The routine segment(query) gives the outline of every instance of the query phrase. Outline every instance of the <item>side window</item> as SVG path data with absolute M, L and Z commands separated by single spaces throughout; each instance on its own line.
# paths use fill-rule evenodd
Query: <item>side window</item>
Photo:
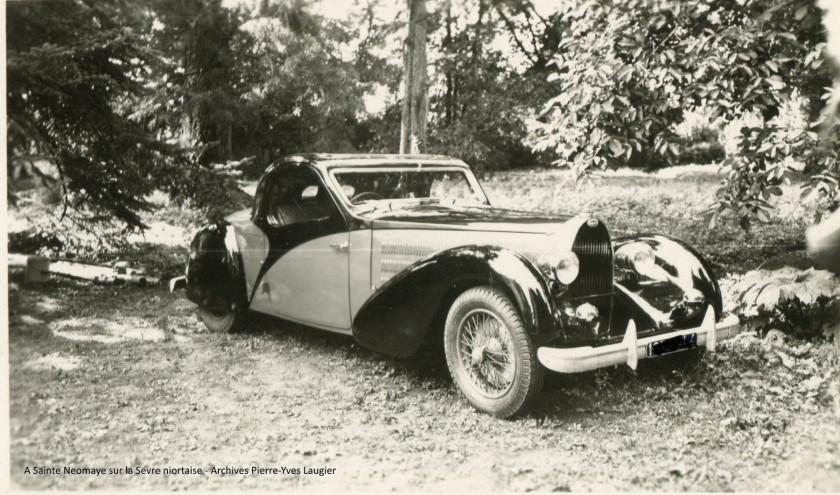
M 335 212 L 336 207 L 316 172 L 310 169 L 302 167 L 279 172 L 267 185 L 265 193 L 265 220 L 268 225 L 276 227 L 321 220 L 328 218 Z

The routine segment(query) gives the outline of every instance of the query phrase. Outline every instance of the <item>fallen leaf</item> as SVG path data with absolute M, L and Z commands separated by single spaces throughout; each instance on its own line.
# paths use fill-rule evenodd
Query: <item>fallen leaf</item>
M 796 362 L 796 359 L 782 352 L 778 351 L 776 353 L 781 359 L 783 365 L 789 369 L 792 369 Z
M 813 376 L 808 379 L 804 381 L 800 385 L 800 390 L 809 391 L 814 391 L 818 389 L 824 381 L 823 377 L 817 376 Z
M 686 467 L 683 465 L 677 465 L 672 467 L 669 471 L 670 474 L 680 477 L 684 476 L 688 471 Z

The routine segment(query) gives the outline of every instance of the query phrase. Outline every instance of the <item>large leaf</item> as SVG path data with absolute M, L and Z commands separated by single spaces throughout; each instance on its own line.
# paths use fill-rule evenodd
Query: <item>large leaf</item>
M 821 298 L 835 298 L 840 296 L 840 279 L 835 275 L 825 270 L 816 270 L 812 268 L 803 271 L 790 267 L 786 267 L 776 270 L 754 270 L 742 275 L 731 290 L 739 294 L 737 298 L 740 304 L 739 310 L 745 314 L 755 314 L 758 310 L 771 311 L 781 304 L 790 301 L 797 300 L 806 305 L 811 305 L 815 303 Z

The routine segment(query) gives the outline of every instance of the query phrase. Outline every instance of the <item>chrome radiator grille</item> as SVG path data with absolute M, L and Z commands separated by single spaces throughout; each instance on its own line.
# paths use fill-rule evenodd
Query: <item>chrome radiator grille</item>
M 579 257 L 580 269 L 578 277 L 569 287 L 569 296 L 574 297 L 581 297 L 612 292 L 613 286 L 613 272 L 614 254 L 609 234 L 605 226 L 600 222 L 593 227 L 586 223 L 582 225 L 573 243 L 572 251 Z

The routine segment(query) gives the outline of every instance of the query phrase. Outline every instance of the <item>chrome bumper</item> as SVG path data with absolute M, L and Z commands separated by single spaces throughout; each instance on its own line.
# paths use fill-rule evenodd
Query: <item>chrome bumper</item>
M 635 370 L 639 359 L 648 358 L 647 346 L 652 343 L 683 335 L 697 334 L 697 346 L 704 346 L 711 351 L 715 350 L 717 342 L 734 337 L 739 331 L 739 318 L 734 315 L 725 315 L 720 322 L 716 322 L 713 308 L 709 307 L 700 327 L 680 330 L 638 339 L 635 322 L 630 320 L 622 342 L 598 347 L 591 346 L 570 348 L 541 347 L 536 351 L 541 364 L 552 371 L 564 373 L 579 372 L 625 363 Z

